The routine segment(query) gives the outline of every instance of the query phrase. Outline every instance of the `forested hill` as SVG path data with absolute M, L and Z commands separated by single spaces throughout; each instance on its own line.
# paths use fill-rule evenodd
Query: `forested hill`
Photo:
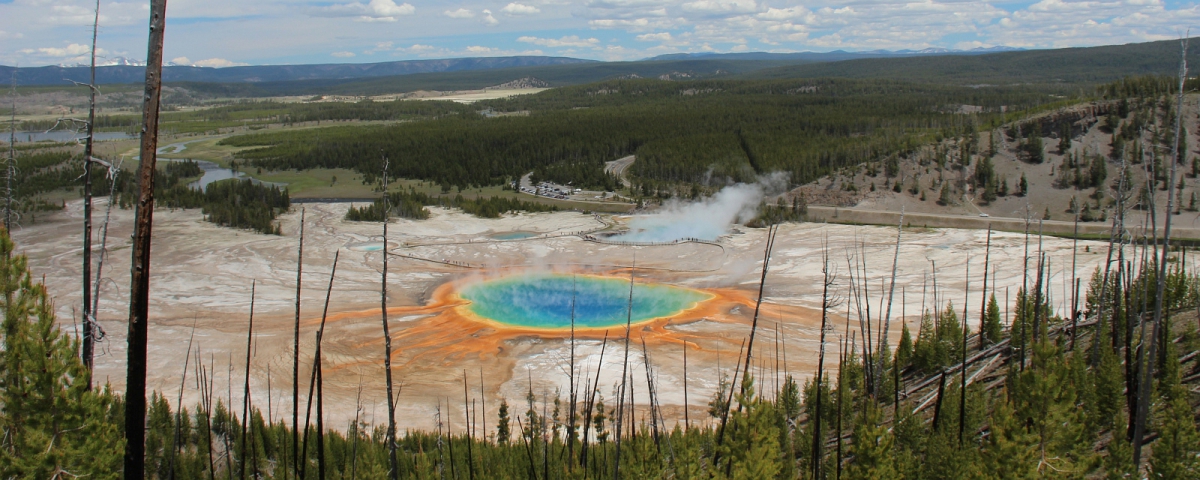
M 486 118 L 473 112 L 392 126 L 324 128 L 318 131 L 264 133 L 227 138 L 223 144 L 253 148 L 237 155 L 265 169 L 350 168 L 371 176 L 379 172 L 379 151 L 384 150 L 391 160 L 391 176 L 462 186 L 503 184 L 534 170 L 543 178 L 589 187 L 611 183 L 603 173 L 603 163 L 630 154 L 639 155 L 633 170 L 643 194 L 652 194 L 661 186 L 690 182 L 753 181 L 758 174 L 780 171 L 789 173 L 794 183 L 805 183 L 837 169 L 894 154 L 903 154 L 933 139 L 970 131 L 973 121 L 984 123 L 1004 120 L 1001 106 L 1012 112 L 1060 101 L 1043 91 L 1026 88 L 984 88 L 948 87 L 888 81 L 829 80 L 664 82 L 656 80 L 621 80 L 550 90 L 534 95 L 482 103 L 498 111 L 529 111 L 529 115 Z M 974 120 L 957 114 L 963 104 L 984 107 Z
M 925 56 L 902 58 L 877 58 L 797 65 L 766 69 L 746 75 L 751 78 L 882 78 L 946 84 L 976 84 L 999 85 L 1021 83 L 1049 83 L 1092 84 L 1108 82 L 1132 75 L 1171 75 L 1178 71 L 1180 48 L 1179 41 L 1167 41 L 1096 47 L 1008 52 L 971 56 Z M 1189 62 L 1196 64 L 1200 59 L 1200 51 L 1194 48 L 1189 50 Z
M 530 77 L 543 81 L 553 87 L 576 85 L 612 79 L 663 78 L 674 80 L 687 80 L 703 78 L 729 78 L 758 70 L 801 63 L 805 60 L 739 60 L 717 59 L 687 59 L 683 60 L 624 62 L 595 62 L 560 65 L 532 66 L 483 70 L 425 73 L 364 79 L 285 81 L 245 83 L 192 83 L 176 84 L 192 90 L 224 96 L 251 97 L 322 94 L 345 95 L 374 95 L 422 90 L 452 91 L 480 89 Z
M 1177 70 L 1179 46 L 1175 40 L 1113 46 L 1004 52 L 968 55 L 926 55 L 872 58 L 850 55 L 796 56 L 770 56 L 753 59 L 735 56 L 684 57 L 632 62 L 604 62 L 420 74 L 366 79 L 269 82 L 249 84 L 192 84 L 188 88 L 231 96 L 254 96 L 324 94 L 370 95 L 421 90 L 454 90 L 477 89 L 527 77 L 535 77 L 555 87 L 578 85 L 614 79 L 659 78 L 674 80 L 720 79 L 870 78 L 959 85 L 1059 84 L 1092 86 L 1130 76 L 1172 74 Z M 1191 61 L 1200 62 L 1200 52 L 1192 48 Z
M 183 65 L 170 65 L 163 68 L 163 80 L 168 83 L 187 82 L 267 82 L 315 80 L 354 79 L 436 72 L 452 72 L 549 65 L 595 63 L 589 60 L 561 57 L 533 56 L 514 56 L 425 60 L 416 60 L 355 64 L 273 65 L 244 66 L 211 68 Z M 70 85 L 72 80 L 83 82 L 88 79 L 89 68 L 81 66 L 72 67 L 52 66 L 19 68 L 0 66 L 0 76 L 7 78 L 16 70 L 16 82 L 20 85 Z M 102 84 L 136 83 L 144 81 L 145 66 L 117 65 L 97 67 L 97 83 Z
M 531 77 L 557 87 L 617 79 L 657 78 L 673 80 L 717 79 L 854 78 L 882 78 L 955 85 L 1033 83 L 1098 84 L 1133 75 L 1173 73 L 1178 63 L 1178 43 L 1172 40 L 1128 45 L 974 54 L 912 55 L 833 52 L 814 54 L 753 54 L 667 57 L 625 62 L 600 62 L 558 57 L 508 57 L 429 60 L 360 64 L 256 66 L 220 68 L 169 66 L 164 68 L 164 80 L 171 85 L 220 96 L 247 97 L 330 94 L 339 95 L 374 95 L 425 90 L 445 91 L 479 89 Z M 16 79 L 20 85 L 64 85 L 67 79 L 85 79 L 87 68 L 50 66 L 19 69 Z M 143 81 L 144 67 L 129 66 L 101 67 L 98 72 L 100 84 L 135 83 Z M 14 68 L 0 65 L 0 77 L 9 77 Z M 1192 61 L 1200 60 L 1200 53 L 1193 50 Z

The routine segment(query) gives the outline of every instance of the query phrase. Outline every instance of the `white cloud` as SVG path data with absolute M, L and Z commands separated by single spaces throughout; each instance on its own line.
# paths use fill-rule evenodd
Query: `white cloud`
M 481 10 L 484 15 L 483 23 L 490 26 L 494 26 L 499 24 L 499 20 L 495 19 L 491 11 L 487 9 Z
M 809 20 L 813 18 L 812 12 L 803 6 L 783 8 L 769 8 L 764 12 L 758 14 L 757 17 L 764 20 L 772 20 L 777 21 L 799 19 L 804 19 Z
M 331 52 L 331 56 L 338 58 L 351 58 L 356 56 L 356 54 L 352 52 L 346 51 Z
M 394 43 L 390 41 L 386 41 L 384 42 L 377 42 L 373 48 L 363 51 L 363 53 L 368 55 L 381 52 L 391 51 L 394 47 Z M 336 52 L 334 55 L 337 56 Z
M 553 48 L 575 47 L 582 48 L 590 48 L 598 46 L 599 40 L 595 38 L 591 38 L 583 39 L 577 36 L 565 36 L 558 39 L 544 38 L 529 36 L 522 36 L 516 39 L 518 42 L 529 43 L 541 46 Z
M 586 5 L 589 8 L 615 9 L 634 8 L 638 7 L 655 6 L 661 5 L 663 2 L 655 0 L 589 0 Z
M 246 63 L 234 62 L 221 58 L 211 58 L 209 59 L 201 60 L 194 63 L 195 66 L 204 67 L 210 67 L 217 68 L 237 66 L 246 66 Z
M 504 0 L 489 2 L 419 2 L 412 0 L 295 0 L 248 2 L 241 0 L 176 1 L 172 5 L 168 59 L 186 54 L 194 58 L 262 58 L 269 62 L 321 63 L 331 60 L 330 52 L 349 51 L 361 57 L 373 54 L 435 58 L 468 55 L 519 54 L 510 42 L 519 36 L 542 37 L 551 28 L 554 37 L 517 44 L 561 54 L 572 48 L 589 59 L 630 59 L 674 51 L 698 51 L 706 46 L 717 51 L 749 50 L 792 51 L 836 49 L 861 50 L 939 47 L 970 48 L 1002 45 L 1035 48 L 1118 44 L 1177 38 L 1188 25 L 1200 25 L 1200 4 L 1195 0 L 1033 0 L 1013 3 L 990 0 L 814 0 Z M 86 63 L 86 50 L 76 45 L 89 45 L 94 0 L 0 0 L 0 64 L 36 65 Z M 141 57 L 145 50 L 146 3 L 123 0 L 106 0 L 101 7 L 101 45 L 109 56 Z M 513 27 L 504 42 L 494 44 L 475 39 L 483 26 Z M 540 22 L 524 30 L 498 18 L 519 19 L 522 12 Z M 451 47 L 407 46 L 433 38 L 443 39 Z M 466 52 L 464 45 L 492 47 L 492 52 Z M 404 29 L 389 28 L 388 22 L 405 22 Z M 585 41 L 592 36 L 603 40 L 595 44 Z
M 396 4 L 394 0 L 371 0 L 367 4 L 356 2 L 341 4 L 336 4 L 315 10 L 313 15 L 328 17 L 356 17 L 356 20 L 368 22 L 395 22 L 399 16 L 412 15 L 415 11 L 415 7 L 408 3 Z
M 455 56 L 540 56 L 546 53 L 539 49 L 516 50 L 476 45 L 472 45 L 460 50 L 453 50 L 439 49 L 438 55 Z
M 169 62 L 179 65 L 191 65 L 192 63 L 188 57 L 182 56 L 180 57 L 176 57 Z
M 61 48 L 57 47 L 46 47 L 34 49 L 27 49 L 23 51 L 26 53 L 37 53 L 43 56 L 54 57 L 73 57 L 87 54 L 90 55 L 91 49 L 90 45 L 76 44 L 71 44 L 66 47 Z M 97 48 L 97 55 L 103 54 L 103 49 Z
M 686 11 L 721 14 L 724 13 L 749 13 L 757 10 L 757 3 L 753 0 L 697 0 L 682 5 L 681 8 Z
M 597 19 L 588 21 L 589 26 L 596 28 L 617 28 L 635 32 L 672 28 L 683 28 L 690 25 L 685 22 L 679 22 L 671 19 L 653 18 L 636 18 L 632 19 Z
M 670 41 L 672 38 L 671 34 L 667 32 L 657 33 L 645 34 L 636 36 L 637 41 L 656 41 L 661 42 Z
M 404 47 L 398 48 L 397 50 L 413 53 L 418 53 L 427 52 L 435 50 L 437 48 L 429 45 L 415 44 L 411 46 L 406 48 Z
M 530 15 L 540 13 L 540 9 L 536 7 L 522 4 L 513 2 L 515 3 L 510 3 L 501 9 L 501 11 L 509 15 Z

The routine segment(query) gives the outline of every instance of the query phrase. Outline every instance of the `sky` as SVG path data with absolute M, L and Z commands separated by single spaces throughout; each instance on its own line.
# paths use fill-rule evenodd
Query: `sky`
M 960 49 L 1000 46 L 1032 49 L 1120 44 L 1180 38 L 1189 27 L 1200 26 L 1200 3 L 1184 0 L 1045 0 L 1035 1 L 941 0 L 577 0 L 462 1 L 384 0 L 168 0 L 165 59 L 176 63 L 215 67 L 274 64 L 359 63 L 438 58 L 525 55 L 563 56 L 607 61 L 634 60 L 671 53 L 770 51 L 775 52 L 937 48 Z M 0 0 L 0 64 L 26 66 L 86 63 L 96 0 Z M 149 2 L 100 0 L 98 52 L 103 58 L 145 59 Z

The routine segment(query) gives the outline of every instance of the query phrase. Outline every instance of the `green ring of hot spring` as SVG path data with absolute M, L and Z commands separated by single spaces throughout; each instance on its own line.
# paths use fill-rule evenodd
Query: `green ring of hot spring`
M 700 291 L 662 284 L 634 283 L 632 295 L 632 312 L 628 312 L 630 292 L 629 280 L 614 277 L 582 276 L 548 273 L 514 275 L 472 283 L 461 289 L 459 295 L 470 302 L 468 308 L 475 315 L 511 326 L 547 329 L 562 329 L 571 327 L 572 305 L 576 328 L 605 328 L 625 325 L 627 318 L 633 323 L 674 316 L 713 296 Z

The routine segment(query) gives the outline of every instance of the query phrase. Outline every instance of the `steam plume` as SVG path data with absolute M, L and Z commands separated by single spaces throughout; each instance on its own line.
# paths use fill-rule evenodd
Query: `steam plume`
M 669 242 L 685 238 L 696 238 L 706 240 L 714 240 L 728 232 L 732 223 L 742 223 L 750 220 L 756 215 L 758 205 L 769 192 L 778 192 L 787 186 L 786 174 L 777 173 L 760 178 L 755 184 L 736 184 L 724 188 L 715 195 L 696 202 L 669 201 L 658 213 L 634 218 L 630 223 L 630 232 L 612 237 L 612 240 L 638 242 Z

